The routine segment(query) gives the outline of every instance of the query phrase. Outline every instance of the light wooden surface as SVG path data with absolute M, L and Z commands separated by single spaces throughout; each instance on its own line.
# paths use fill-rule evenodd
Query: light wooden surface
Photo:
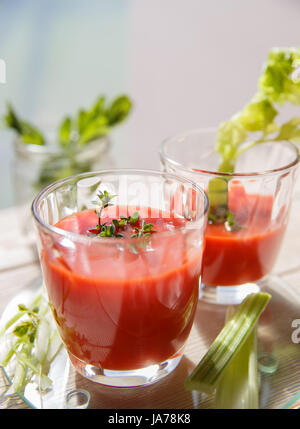
M 213 398 L 199 395 L 184 390 L 183 383 L 187 375 L 197 363 L 224 322 L 224 308 L 220 306 L 209 307 L 203 303 L 199 303 L 193 329 L 187 344 L 185 354 L 181 362 L 175 371 L 165 379 L 151 386 L 143 388 L 119 389 L 103 387 L 85 379 L 71 370 L 68 383 L 68 390 L 78 387 L 87 389 L 91 394 L 90 408 L 139 408 L 167 408 L 171 409 L 206 408 L 214 407 Z M 296 318 L 300 319 L 300 199 L 298 195 L 293 204 L 290 221 L 278 261 L 274 272 L 283 282 L 271 292 L 275 296 L 270 318 L 262 322 L 261 335 L 265 347 L 275 349 L 278 344 L 285 344 L 278 352 L 279 356 L 287 347 L 290 351 L 288 357 L 284 356 L 282 361 L 281 372 L 275 379 L 267 379 L 267 386 L 270 391 L 266 400 L 266 404 L 261 405 L 270 408 L 280 408 L 300 387 L 300 344 L 296 345 L 291 343 L 291 321 Z M 25 212 L 19 208 L 13 208 L 0 211 L 0 314 L 11 299 L 31 282 L 41 274 L 35 246 L 35 237 L 34 233 L 25 236 L 23 232 L 30 213 L 28 208 Z M 28 408 L 20 399 L 8 400 L 1 395 L 4 386 L 0 384 L 0 408 Z M 29 227 L 29 231 L 31 224 L 29 219 Z

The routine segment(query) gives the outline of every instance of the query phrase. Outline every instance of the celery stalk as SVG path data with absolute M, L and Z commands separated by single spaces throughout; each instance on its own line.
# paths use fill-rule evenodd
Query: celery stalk
M 13 356 L 15 352 L 14 353 L 14 348 L 11 347 L 6 354 L 4 358 L 0 363 L 0 365 L 4 367 L 8 364 L 10 360 Z M 16 343 L 17 345 L 17 342 Z
M 51 385 L 51 381 L 48 376 L 51 363 L 56 356 L 62 346 L 62 342 L 57 332 L 50 310 L 47 300 L 44 300 L 40 289 L 38 293 L 28 307 L 22 304 L 18 306 L 19 311 L 3 325 L 0 331 L 1 349 L 0 366 L 6 375 L 11 385 L 7 394 L 20 393 L 33 378 L 38 379 L 39 388 L 42 391 Z M 10 380 L 4 368 L 10 364 L 10 370 L 13 374 Z
M 49 340 L 49 345 L 47 353 L 45 360 L 45 364 L 46 364 L 50 365 L 51 363 L 54 359 L 62 346 L 62 341 L 56 329 L 55 329 L 52 334 Z
M 12 383 L 6 393 L 6 396 L 13 394 L 18 391 L 21 390 L 26 378 L 26 369 L 25 365 L 21 362 L 17 362 L 14 373 L 14 377 L 13 378 Z
M 38 326 L 37 330 L 34 355 L 37 359 L 41 365 L 43 365 L 45 358 L 46 358 L 49 346 L 50 332 L 50 327 L 48 321 L 45 319 L 41 319 Z
M 239 352 L 228 366 L 216 389 L 216 409 L 258 409 L 259 407 L 258 369 L 257 360 L 257 327 L 254 328 L 241 348 Z
M 271 297 L 270 294 L 259 292 L 257 293 L 248 295 L 237 307 L 233 316 L 225 325 L 210 347 L 206 354 L 185 381 L 185 388 L 188 390 L 198 390 L 206 393 L 210 393 L 214 392 L 223 375 L 225 370 L 239 352 L 241 348 L 253 330 L 262 312 L 263 312 Z
M 208 184 L 208 188 L 207 192 L 209 199 L 210 205 L 210 209 L 213 215 L 217 213 L 215 212 L 221 208 L 226 211 L 228 208 L 228 181 L 220 177 L 216 177 L 210 180 Z

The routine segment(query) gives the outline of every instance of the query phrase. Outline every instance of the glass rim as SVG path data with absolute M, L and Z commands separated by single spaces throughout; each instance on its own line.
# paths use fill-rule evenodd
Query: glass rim
M 77 242 L 88 243 L 92 242 L 95 243 L 111 244 L 132 243 L 138 243 L 144 240 L 144 238 L 117 238 L 101 237 L 101 240 L 95 240 L 95 237 L 88 236 L 64 230 L 49 224 L 42 220 L 37 211 L 37 206 L 42 197 L 57 189 L 62 185 L 69 182 L 91 177 L 99 175 L 112 174 L 146 174 L 154 176 L 161 176 L 173 179 L 182 183 L 190 184 L 194 190 L 201 194 L 204 202 L 203 208 L 199 214 L 197 220 L 201 219 L 208 213 L 209 205 L 208 197 L 205 191 L 198 185 L 194 181 L 182 176 L 177 175 L 172 173 L 164 172 L 158 170 L 126 168 L 102 170 L 76 174 L 54 182 L 46 187 L 37 194 L 33 200 L 31 206 L 31 212 L 34 220 L 42 230 L 48 233 L 55 234 L 72 240 Z M 161 237 L 172 235 L 180 231 L 187 230 L 187 226 L 185 225 L 170 231 L 164 231 L 156 233 Z M 190 222 L 191 225 L 196 222 Z
M 294 168 L 299 163 L 300 159 L 300 154 L 298 149 L 295 144 L 288 140 L 281 140 L 275 143 L 286 143 L 291 147 L 295 154 L 295 159 L 288 164 L 281 167 L 270 170 L 264 170 L 256 172 L 247 172 L 243 173 L 235 172 L 220 172 L 216 170 L 211 170 L 199 169 L 191 167 L 187 167 L 171 158 L 167 154 L 165 149 L 167 144 L 173 140 L 186 137 L 193 134 L 202 134 L 210 132 L 217 132 L 217 128 L 213 127 L 209 127 L 207 128 L 191 129 L 178 134 L 173 135 L 166 138 L 160 143 L 158 152 L 161 158 L 162 159 L 167 162 L 171 165 L 178 168 L 183 171 L 188 172 L 186 173 L 201 174 L 225 177 L 252 177 L 265 176 L 285 172 Z M 270 143 L 272 142 L 264 142 L 260 144 Z

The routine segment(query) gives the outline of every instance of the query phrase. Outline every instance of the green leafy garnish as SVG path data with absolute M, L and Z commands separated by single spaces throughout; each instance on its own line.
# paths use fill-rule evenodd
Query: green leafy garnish
M 289 140 L 299 144 L 300 140 L 300 117 L 295 117 L 280 125 L 275 121 L 280 112 L 280 108 L 289 102 L 295 105 L 300 105 L 300 80 L 293 77 L 293 73 L 296 68 L 300 66 L 300 48 L 285 48 L 281 49 L 273 49 L 269 52 L 267 60 L 258 82 L 258 88 L 257 92 L 252 99 L 241 111 L 237 113 L 229 120 L 223 123 L 219 126 L 215 148 L 222 158 L 219 167 L 219 172 L 234 172 L 236 160 L 244 151 L 260 143 L 271 141 Z
M 135 227 L 135 232 L 132 236 L 131 234 L 131 238 L 149 237 L 151 236 L 151 232 L 154 232 L 154 225 L 152 224 L 147 224 L 143 219 L 142 221 L 142 227 L 140 228 Z
M 111 127 L 125 120 L 130 111 L 132 106 L 131 102 L 127 96 L 120 96 L 113 101 L 111 105 L 107 108 L 106 113 L 108 119 L 108 123 Z
M 246 229 L 244 225 L 240 225 L 236 220 L 234 213 L 229 210 L 226 212 L 226 216 L 225 225 L 226 230 L 231 232 L 233 231 L 237 231 L 242 229 Z
M 108 135 L 113 128 L 125 120 L 129 114 L 132 108 L 132 101 L 125 95 L 120 95 L 109 103 L 104 96 L 99 96 L 89 109 L 79 109 L 75 115 L 65 117 L 60 123 L 57 128 L 57 142 L 60 149 L 59 154 L 48 155 L 41 168 L 38 179 L 33 185 L 34 191 L 38 191 L 54 181 L 62 179 L 71 175 L 87 172 L 92 170 L 92 160 L 82 160 L 80 156 L 82 148 L 91 142 Z M 4 126 L 14 131 L 19 137 L 24 144 L 43 145 L 47 145 L 47 139 L 39 129 L 34 125 L 21 119 L 13 108 L 11 104 L 8 104 L 6 113 L 3 119 Z
M 71 129 L 72 123 L 70 118 L 68 117 L 66 118 L 65 118 L 59 128 L 58 133 L 58 138 L 59 144 L 63 147 L 64 147 L 68 146 L 70 141 L 71 141 Z
M 9 103 L 7 106 L 7 111 L 4 117 L 4 123 L 6 127 L 11 129 L 15 131 L 21 138 L 24 143 L 26 144 L 45 145 L 45 139 L 41 132 L 38 129 L 38 128 L 29 123 L 22 120 L 18 117 L 12 106 Z
M 130 231 L 134 227 L 134 233 L 130 235 L 130 238 L 147 238 L 151 236 L 151 233 L 155 232 L 154 225 L 150 223 L 148 224 L 142 219 L 141 227 L 135 226 L 140 220 L 140 216 L 138 211 L 133 212 L 129 217 L 122 216 L 118 219 L 112 219 L 111 223 L 106 222 L 102 223 L 101 217 L 102 217 L 104 209 L 112 205 L 111 200 L 117 196 L 109 194 L 107 190 L 103 190 L 105 191 L 100 191 L 97 195 L 98 200 L 94 201 L 94 204 L 100 205 L 95 211 L 98 217 L 98 221 L 97 225 L 93 228 L 88 230 L 88 235 L 110 238 L 124 238 L 124 234 L 122 232 L 128 227 Z M 132 244 L 130 248 L 134 249 L 134 253 L 138 253 L 134 246 Z
M 136 210 L 132 215 L 127 218 L 127 221 L 131 224 L 129 225 L 133 225 L 139 221 L 140 217 L 138 212 Z M 124 217 L 123 220 L 125 220 Z
M 118 97 L 109 104 L 106 101 L 104 96 L 99 97 L 89 110 L 80 109 L 75 117 L 66 117 L 61 124 L 58 131 L 58 141 L 63 147 L 76 145 L 80 147 L 91 141 L 104 136 L 108 134 L 112 128 L 126 119 L 132 107 L 132 103 L 128 97 L 123 95 Z
M 25 388 L 28 383 L 36 379 L 40 391 L 42 392 L 51 387 L 52 382 L 48 376 L 51 364 L 62 346 L 62 342 L 57 331 L 48 303 L 44 298 L 40 290 L 30 305 L 19 304 L 17 313 L 9 320 L 5 324 L 0 330 L 0 346 L 1 355 L 0 366 L 5 369 L 5 375 L 8 367 L 12 375 L 12 383 L 5 395 L 23 393 Z
M 123 235 L 119 233 L 116 232 L 116 228 L 114 224 L 110 225 L 107 225 L 105 224 L 101 226 L 99 236 L 102 237 L 110 237 L 123 238 Z
M 295 143 L 300 143 L 300 117 L 295 117 L 280 125 L 276 121 L 282 106 L 288 103 L 300 105 L 300 79 L 294 78 L 294 72 L 300 65 L 300 48 L 271 49 L 258 82 L 258 90 L 251 100 L 241 111 L 236 113 L 232 118 L 220 124 L 217 134 L 215 148 L 216 152 L 222 156 L 218 168 L 219 173 L 234 173 L 237 159 L 247 150 L 261 143 L 289 140 Z M 235 231 L 241 228 L 234 219 L 234 214 L 230 212 L 228 205 L 228 183 L 230 176 L 224 176 L 211 179 L 208 188 L 208 195 L 210 202 L 209 220 L 213 223 L 224 222 L 227 230 Z
M 94 210 L 98 217 L 98 223 L 97 228 L 101 228 L 101 217 L 103 213 L 103 210 L 108 207 L 113 205 L 111 202 L 112 199 L 116 197 L 116 195 L 110 195 L 107 190 L 102 191 L 104 192 L 100 191 L 97 195 L 98 200 L 94 202 L 100 206 Z
M 132 107 L 132 102 L 127 96 L 123 95 L 113 100 L 111 103 L 107 103 L 105 96 L 100 96 L 89 110 L 80 109 L 73 117 L 69 116 L 64 118 L 58 127 L 58 143 L 64 148 L 77 146 L 81 146 L 93 140 L 106 135 L 110 132 L 111 128 L 125 120 L 130 112 Z M 4 117 L 4 125 L 13 130 L 18 134 L 24 143 L 42 145 L 46 144 L 46 139 L 38 129 L 37 127 L 20 119 L 10 103 L 8 104 L 6 113 Z

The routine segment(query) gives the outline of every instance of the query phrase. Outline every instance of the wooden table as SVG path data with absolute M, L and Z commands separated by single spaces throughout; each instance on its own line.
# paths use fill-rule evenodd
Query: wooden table
M 278 373 L 273 377 L 263 376 L 261 408 L 280 408 L 300 390 L 300 345 L 292 342 L 292 321 L 300 318 L 300 192 L 294 200 L 290 222 L 274 273 L 281 282 L 279 285 L 272 286 L 272 307 L 266 319 L 260 324 L 259 337 L 266 350 L 276 353 L 280 359 Z M 198 362 L 222 326 L 224 319 L 224 307 L 206 304 L 199 301 L 195 322 L 186 349 L 184 357 L 175 371 L 162 381 L 147 387 L 140 388 L 118 389 L 101 386 L 83 378 L 71 369 L 68 382 L 67 389 L 84 388 L 92 394 L 89 408 L 101 408 L 120 409 L 133 408 L 138 409 L 149 408 L 164 409 L 214 408 L 214 397 L 184 391 L 183 383 L 187 375 Z M 0 315 L 10 300 L 41 274 L 36 250 L 34 234 L 24 235 L 22 230 L 30 209 L 18 208 L 11 208 L 0 211 Z M 0 385 L 0 408 L 29 408 L 18 397 L 11 399 L 1 397 L 4 387 Z

